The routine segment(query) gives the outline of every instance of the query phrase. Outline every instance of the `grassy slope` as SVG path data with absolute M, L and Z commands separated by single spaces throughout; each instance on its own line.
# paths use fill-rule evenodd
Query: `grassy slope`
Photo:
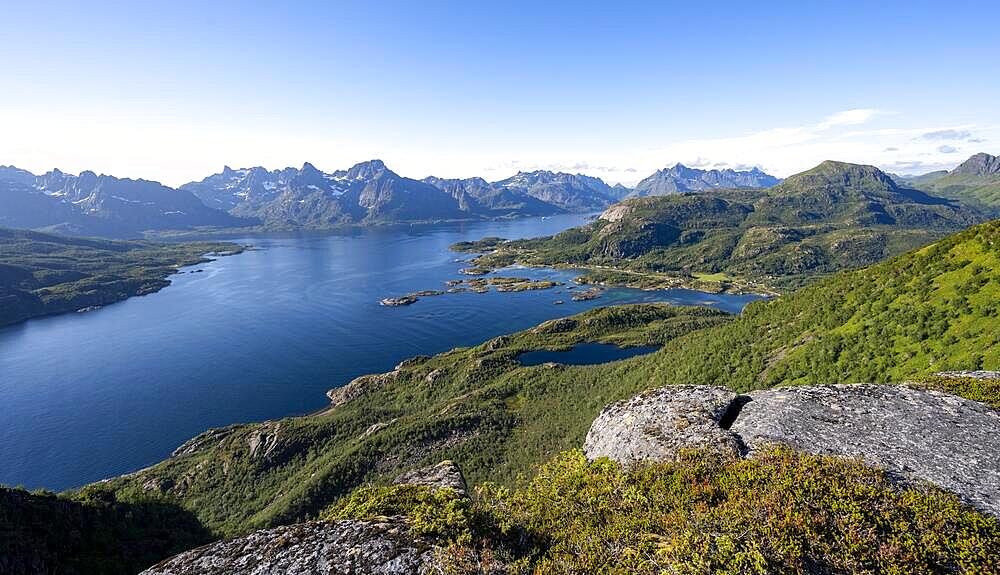
M 177 456 L 137 475 L 115 480 L 116 488 L 157 483 L 178 497 L 208 525 L 228 535 L 267 525 L 290 522 L 315 513 L 362 482 L 390 478 L 402 470 L 450 458 L 458 460 L 472 483 L 489 479 L 510 480 L 563 449 L 578 446 L 594 416 L 607 404 L 651 385 L 650 368 L 638 358 L 599 366 L 521 367 L 514 359 L 519 351 L 543 348 L 560 349 L 581 341 L 600 341 L 635 345 L 661 343 L 692 331 L 730 321 L 733 317 L 713 310 L 674 308 L 664 305 L 641 305 L 599 309 L 534 330 L 498 338 L 474 348 L 459 349 L 427 359 L 413 361 L 392 375 L 363 377 L 359 385 L 371 385 L 369 392 L 323 414 L 227 428 L 188 455 Z
M 956 234 L 934 245 L 864 270 L 841 273 L 773 302 L 752 304 L 740 319 L 705 310 L 646 305 L 599 309 L 480 345 L 410 362 L 395 373 L 361 379 L 370 391 L 321 415 L 229 428 L 197 440 L 201 447 L 132 477 L 115 480 L 115 488 L 157 483 L 213 528 L 229 534 L 310 516 L 360 483 L 387 479 L 398 471 L 450 458 L 459 461 L 473 484 L 490 480 L 508 483 L 559 452 L 579 446 L 593 418 L 605 404 L 650 387 L 674 383 L 719 384 L 742 390 L 786 384 L 905 381 L 946 369 L 1000 369 L 1000 222 L 993 222 Z M 631 344 L 666 343 L 656 354 L 598 366 L 520 367 L 513 359 L 520 350 L 564 347 L 578 341 L 605 341 Z M 960 394 L 1000 405 L 999 390 L 967 383 L 935 382 Z
M 948 369 L 1000 369 L 1000 222 L 994 221 L 948 237 L 933 245 L 863 270 L 837 274 L 769 304 L 751 304 L 736 323 L 675 340 L 657 355 L 657 377 L 667 382 L 720 384 L 743 390 L 786 384 L 901 381 Z
M 179 267 L 204 262 L 206 253 L 239 250 L 237 245 L 225 243 L 160 244 L 142 241 L 116 241 L 67 237 L 21 230 L 0 229 L 0 326 L 19 322 L 32 317 L 72 311 L 85 307 L 109 304 L 133 296 L 155 292 L 170 283 L 166 278 Z
M 938 195 L 955 199 L 979 206 L 988 211 L 995 214 L 1000 214 L 1000 175 L 985 176 L 962 174 L 949 174 L 925 183 L 915 183 L 919 188 Z

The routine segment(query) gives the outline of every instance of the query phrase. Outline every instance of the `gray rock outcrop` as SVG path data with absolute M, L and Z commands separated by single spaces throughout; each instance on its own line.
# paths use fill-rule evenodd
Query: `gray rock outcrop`
M 926 481 L 951 491 L 981 510 L 1000 517 L 1000 412 L 984 404 L 937 391 L 922 390 L 904 386 L 857 384 L 776 388 L 738 395 L 724 388 L 683 386 L 661 388 L 607 407 L 593 423 L 583 448 L 590 459 L 605 456 L 625 464 L 640 460 L 674 460 L 679 449 L 687 447 L 715 447 L 749 456 L 766 444 L 781 443 L 807 453 L 857 458 L 883 468 L 900 479 Z
M 648 391 L 626 400 L 611 404 L 604 409 L 591 426 L 584 443 L 584 452 L 592 459 L 603 456 L 624 463 L 646 460 L 674 460 L 682 448 L 714 447 L 738 454 L 741 446 L 737 438 L 719 424 L 738 395 L 726 388 L 707 386 L 669 386 Z
M 427 486 L 435 489 L 448 488 L 453 490 L 463 497 L 467 495 L 468 489 L 464 476 L 458 466 L 452 460 L 445 460 L 438 464 L 406 472 L 398 476 L 392 483 L 397 484 L 403 484 Z
M 395 517 L 376 521 L 342 520 L 336 521 L 316 521 L 256 531 L 246 536 L 221 541 L 179 554 L 144 571 L 141 575 L 413 575 L 427 572 L 435 563 L 436 549 L 430 541 L 411 536 L 409 527 L 402 518 Z

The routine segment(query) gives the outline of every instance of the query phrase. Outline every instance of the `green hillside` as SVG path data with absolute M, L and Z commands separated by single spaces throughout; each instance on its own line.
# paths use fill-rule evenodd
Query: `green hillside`
M 561 451 L 579 447 L 592 420 L 606 404 L 654 386 L 675 383 L 722 384 L 741 391 L 783 384 L 907 381 L 947 369 L 1000 369 L 1000 222 L 991 222 L 948 237 L 933 245 L 866 269 L 841 273 L 773 302 L 752 304 L 740 318 L 704 309 L 649 304 L 598 309 L 469 348 L 405 362 L 395 372 L 362 378 L 341 395 L 347 401 L 321 414 L 258 424 L 232 426 L 204 434 L 182 447 L 180 455 L 136 475 L 112 481 L 112 488 L 131 490 L 142 488 L 175 497 L 210 527 L 229 534 L 310 517 L 358 485 L 391 477 L 399 471 L 448 459 L 459 461 L 473 485 L 489 480 L 509 483 Z M 627 344 L 664 344 L 657 353 L 597 366 L 521 366 L 514 357 L 524 349 L 562 349 L 582 340 Z M 1000 406 L 1000 390 L 992 383 L 947 382 L 956 393 Z
M 958 200 L 977 207 L 992 215 L 1000 214 L 1000 158 L 984 153 L 974 155 L 950 172 L 935 172 L 907 180 L 911 185 L 919 189 L 941 196 Z
M 203 243 L 161 244 L 143 241 L 116 241 L 68 237 L 29 231 L 0 228 L 0 326 L 16 323 L 32 317 L 74 311 L 85 307 L 106 305 L 134 296 L 156 292 L 170 283 L 166 278 L 180 267 L 209 261 L 204 257 L 207 253 L 240 251 L 239 245 L 225 243 Z
M 875 167 L 827 161 L 813 169 L 791 177 L 769 190 L 715 191 L 628 200 L 609 209 L 598 221 L 550 237 L 488 245 L 471 243 L 455 247 L 464 251 L 496 249 L 477 260 L 480 266 L 497 267 L 517 262 L 533 265 L 555 265 L 587 268 L 587 281 L 648 287 L 686 285 L 703 289 L 785 289 L 798 286 L 819 275 L 869 265 L 920 246 L 984 219 L 976 210 L 949 200 L 899 186 Z M 706 282 L 704 275 L 724 274 Z
M 948 174 L 922 186 L 922 188 L 941 196 L 956 199 L 977 206 L 992 213 L 1000 212 L 1000 175 Z

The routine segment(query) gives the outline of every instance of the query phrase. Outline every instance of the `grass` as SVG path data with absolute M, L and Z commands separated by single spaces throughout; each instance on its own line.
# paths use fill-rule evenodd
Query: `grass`
M 623 467 L 604 459 L 589 463 L 579 450 L 561 453 L 540 467 L 530 481 L 514 489 L 490 483 L 480 487 L 476 501 L 460 500 L 448 489 L 437 492 L 411 486 L 362 487 L 328 513 L 335 517 L 369 518 L 380 514 L 405 514 L 411 517 L 419 534 L 435 536 L 450 545 L 445 557 L 446 572 L 471 574 L 498 571 L 513 573 L 702 574 L 901 573 L 1000 573 L 994 559 L 1000 550 L 1000 521 L 963 505 L 955 496 L 927 486 L 901 486 L 886 473 L 851 460 L 797 453 L 786 448 L 773 447 L 748 460 L 705 451 L 686 452 L 679 461 Z

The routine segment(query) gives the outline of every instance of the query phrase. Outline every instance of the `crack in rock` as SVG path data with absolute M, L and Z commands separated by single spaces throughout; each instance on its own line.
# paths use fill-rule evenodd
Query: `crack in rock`
M 723 387 L 699 386 L 666 386 L 608 406 L 593 422 L 583 447 L 589 459 L 605 456 L 624 464 L 645 460 L 662 461 L 674 460 L 682 448 L 716 448 L 747 456 L 768 443 L 781 443 L 806 453 L 858 458 L 906 481 L 926 481 L 950 491 L 980 510 L 1000 517 L 1000 412 L 986 405 L 942 392 L 890 385 L 854 384 L 776 388 L 738 395 Z

